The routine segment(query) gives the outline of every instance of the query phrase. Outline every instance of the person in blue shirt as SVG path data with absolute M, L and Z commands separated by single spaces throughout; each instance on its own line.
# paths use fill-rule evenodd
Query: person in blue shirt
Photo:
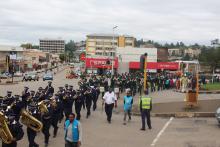
M 82 137 L 82 130 L 81 125 L 79 121 L 75 119 L 75 115 L 76 114 L 72 113 L 70 115 L 69 113 L 69 118 L 70 119 L 66 120 L 64 129 L 65 131 L 65 147 L 79 147 L 81 145 Z
M 131 96 L 131 92 L 130 88 L 127 92 L 127 94 L 128 95 L 124 96 L 124 123 L 122 124 L 126 125 L 126 122 L 127 114 L 129 118 L 128 121 L 132 120 L 131 119 L 131 112 L 133 101 L 133 97 Z

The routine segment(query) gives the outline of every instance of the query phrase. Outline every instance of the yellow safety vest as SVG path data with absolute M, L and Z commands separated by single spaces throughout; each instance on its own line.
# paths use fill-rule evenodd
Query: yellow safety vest
M 142 97 L 140 101 L 142 101 L 142 103 L 141 108 L 144 109 L 148 109 L 149 110 L 151 106 L 150 106 L 152 98 L 148 97 Z

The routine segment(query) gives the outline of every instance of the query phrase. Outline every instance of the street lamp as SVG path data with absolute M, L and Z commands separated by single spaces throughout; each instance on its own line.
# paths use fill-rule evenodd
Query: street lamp
M 111 69 L 112 78 L 114 74 L 114 62 L 113 62 L 115 58 L 115 55 L 116 55 L 116 48 L 115 48 L 115 44 L 114 45 L 115 35 L 114 32 L 116 28 L 118 28 L 118 26 L 115 26 L 113 27 L 113 40 L 112 40 L 112 47 L 115 54 L 114 55 L 112 54 L 112 69 Z M 113 53 L 113 52 L 112 53 Z

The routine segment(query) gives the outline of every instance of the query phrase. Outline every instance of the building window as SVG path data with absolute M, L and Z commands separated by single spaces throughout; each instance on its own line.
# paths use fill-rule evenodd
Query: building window
M 132 43 L 126 43 L 125 46 L 132 46 Z

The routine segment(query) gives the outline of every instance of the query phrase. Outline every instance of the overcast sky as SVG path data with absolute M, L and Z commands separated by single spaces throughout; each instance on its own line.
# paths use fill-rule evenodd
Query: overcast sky
M 210 40 L 220 37 L 220 0 L 0 0 L 0 44 L 8 44 L 19 45 L 26 42 L 38 44 L 39 38 L 56 38 L 60 37 L 66 40 L 70 40 L 71 39 L 76 41 L 85 40 L 87 34 L 94 33 L 112 33 L 112 27 L 116 25 L 119 27 L 114 31 L 118 34 L 125 34 L 132 35 L 138 39 L 142 38 L 146 40 L 155 40 L 161 42 L 161 43 L 182 41 L 185 43 L 189 44 L 197 42 L 201 44 L 205 44 L 210 45 Z

